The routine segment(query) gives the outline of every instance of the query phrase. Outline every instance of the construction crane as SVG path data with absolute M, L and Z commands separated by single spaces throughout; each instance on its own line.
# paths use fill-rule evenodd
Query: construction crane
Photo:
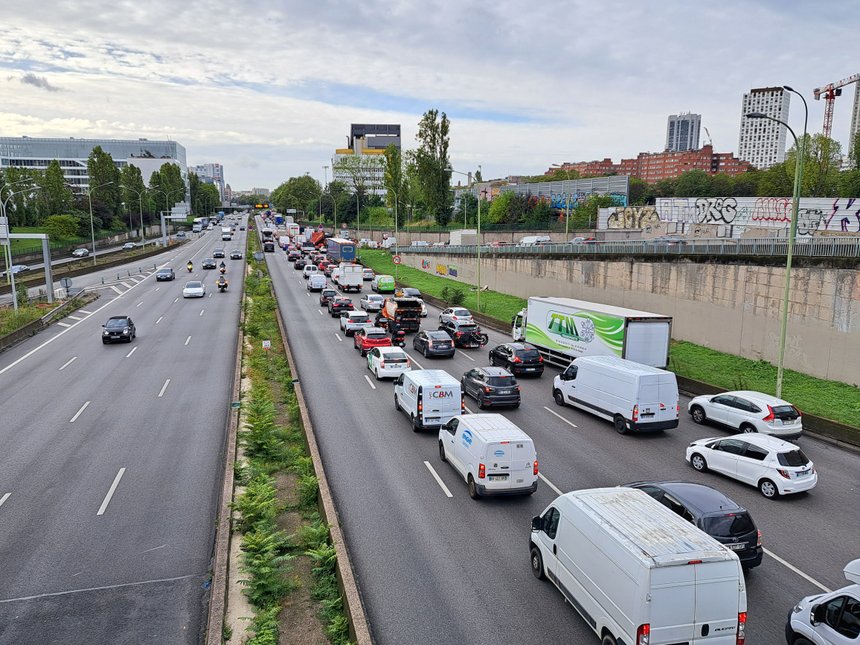
M 707 127 L 704 127 L 704 131 L 707 136 L 708 141 L 708 145 L 712 146 L 713 147 L 712 139 Z
M 842 94 L 842 87 L 860 81 L 860 74 L 856 74 L 837 82 L 828 84 L 813 90 L 815 100 L 819 100 L 824 96 L 825 102 L 824 123 L 822 131 L 825 137 L 830 138 L 831 134 L 834 108 L 835 98 Z M 860 97 L 860 93 L 855 88 L 855 114 L 857 111 L 856 103 Z

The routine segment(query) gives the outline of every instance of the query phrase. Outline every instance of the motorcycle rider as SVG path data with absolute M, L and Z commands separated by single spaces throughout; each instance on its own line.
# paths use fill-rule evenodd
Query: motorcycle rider
M 191 260 L 189 260 L 187 264 L 187 269 L 189 273 L 193 271 L 193 264 Z

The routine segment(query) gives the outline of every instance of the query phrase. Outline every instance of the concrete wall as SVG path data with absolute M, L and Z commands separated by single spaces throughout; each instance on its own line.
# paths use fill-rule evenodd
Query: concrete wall
M 551 232 L 545 230 L 524 231 L 482 231 L 481 236 L 484 244 L 489 244 L 495 241 L 504 241 L 510 243 L 514 243 L 527 236 L 540 235 L 549 235 L 554 242 L 562 243 L 576 236 L 585 236 L 590 237 L 595 235 L 594 231 L 588 230 L 571 230 L 566 237 L 564 232 Z M 409 246 L 412 241 L 424 240 L 431 243 L 439 242 L 448 243 L 450 238 L 450 232 L 407 232 L 400 230 L 398 234 L 398 243 L 402 246 Z M 353 237 L 357 237 L 371 239 L 381 243 L 384 234 L 394 238 L 394 230 L 386 231 L 367 231 L 363 230 L 357 231 L 354 227 L 349 229 Z M 641 237 L 641 232 L 635 231 L 630 234 L 637 239 Z M 329 228 L 327 232 L 332 233 Z
M 673 316 L 673 337 L 752 359 L 777 360 L 781 307 L 785 267 L 636 261 L 554 260 L 524 258 L 499 258 L 482 256 L 481 283 L 493 290 L 524 297 L 535 295 L 570 297 L 659 313 Z M 785 367 L 808 374 L 853 384 L 860 384 L 860 270 L 817 267 L 793 268 L 786 347 Z M 453 267 L 457 280 L 475 285 L 475 257 L 403 253 L 403 263 L 436 275 L 439 267 Z

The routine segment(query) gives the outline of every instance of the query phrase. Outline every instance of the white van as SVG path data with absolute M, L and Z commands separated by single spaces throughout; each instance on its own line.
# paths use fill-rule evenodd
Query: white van
M 226 226 L 221 228 L 222 241 L 230 241 L 232 238 L 232 227 Z
M 789 615 L 785 631 L 787 641 L 794 643 L 813 643 L 817 645 L 857 645 L 860 634 L 860 558 L 848 563 L 843 570 L 846 579 L 852 584 L 828 593 L 808 596 L 800 600 Z
M 518 245 L 523 246 L 531 246 L 547 244 L 551 244 L 552 240 L 550 236 L 542 236 L 528 236 L 524 237 L 519 241 Z
M 317 266 L 313 264 L 306 264 L 303 268 L 303 277 L 307 280 L 311 275 L 319 273 L 319 270 Z
M 398 376 L 394 384 L 395 409 L 402 410 L 410 419 L 413 431 L 418 432 L 423 429 L 437 429 L 454 417 L 465 413 L 465 406 L 460 381 L 443 370 L 412 370 Z
M 317 292 L 321 291 L 326 287 L 327 281 L 325 275 L 321 273 L 313 273 L 309 275 L 307 285 L 307 290 L 310 292 Z
M 747 602 L 744 578 L 740 562 L 736 554 L 640 489 L 600 488 L 569 492 L 557 498 L 540 516 L 533 518 L 529 543 L 531 568 L 538 579 L 549 578 L 605 644 L 683 643 L 687 645 L 734 645 L 745 642 Z
M 677 427 L 679 423 L 679 402 L 676 378 L 674 373 L 614 356 L 584 356 L 575 359 L 553 382 L 553 397 L 558 405 L 571 405 L 613 422 L 616 431 L 624 435 L 628 430 L 639 431 L 658 431 Z
M 494 413 L 456 416 L 443 424 L 439 431 L 439 450 L 441 461 L 449 463 L 467 483 L 469 494 L 473 499 L 491 495 L 509 495 L 532 494 L 537 490 L 538 478 L 538 461 L 533 442 L 527 434 L 503 415 Z

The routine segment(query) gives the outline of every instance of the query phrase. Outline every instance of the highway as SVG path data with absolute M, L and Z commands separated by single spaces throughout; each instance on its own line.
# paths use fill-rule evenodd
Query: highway
M 798 440 L 820 472 L 819 486 L 810 493 L 773 500 L 764 499 L 756 489 L 714 474 L 694 472 L 684 461 L 685 445 L 697 438 L 727 435 L 723 429 L 692 424 L 683 398 L 680 428 L 659 434 L 619 436 L 608 423 L 575 410 L 555 406 L 551 394 L 552 368 L 539 379 L 520 379 L 523 401 L 519 410 L 499 410 L 535 439 L 543 479 L 532 497 L 470 500 L 464 482 L 438 457 L 436 432 L 414 434 L 404 413 L 395 411 L 391 381 L 376 382 L 334 318 L 318 305 L 318 294 L 308 294 L 302 277 L 280 250 L 266 256 L 319 442 L 374 637 L 381 644 L 424 643 L 595 643 L 599 640 L 553 586 L 532 577 L 527 556 L 531 517 L 542 512 L 559 492 L 650 479 L 682 479 L 714 486 L 748 509 L 762 531 L 766 554 L 763 564 L 746 575 L 749 607 L 748 643 L 782 645 L 786 614 L 801 596 L 846 585 L 841 569 L 858 555 L 860 456 L 806 436 Z M 488 364 L 487 350 L 459 350 L 453 359 L 427 359 L 413 352 L 409 335 L 406 347 L 416 367 L 444 369 L 458 378 L 471 367 Z M 436 328 L 439 310 L 430 305 L 421 328 Z M 490 330 L 490 346 L 511 340 Z M 467 398 L 468 409 L 478 411 L 475 401 Z M 360 295 L 351 295 L 357 309 Z M 451 496 L 436 482 L 437 475 Z
M 244 233 L 225 243 L 214 232 L 156 259 L 158 266 L 174 266 L 177 278 L 171 282 L 156 282 L 151 258 L 145 273 L 137 273 L 137 263 L 129 265 L 130 276 L 102 289 L 102 297 L 0 356 L 0 386 L 2 466 L 0 470 L 0 643 L 199 643 L 206 623 L 208 580 L 237 339 L 244 261 L 226 260 L 231 289 L 224 295 L 213 286 L 217 272 L 199 270 L 200 262 L 215 246 L 244 249 Z M 130 314 L 137 327 L 137 338 L 130 344 L 102 345 L 101 326 L 110 315 Z M 182 286 L 189 278 L 203 279 L 208 295 L 202 299 L 182 299 Z M 192 277 L 184 268 L 189 257 L 198 266 Z

